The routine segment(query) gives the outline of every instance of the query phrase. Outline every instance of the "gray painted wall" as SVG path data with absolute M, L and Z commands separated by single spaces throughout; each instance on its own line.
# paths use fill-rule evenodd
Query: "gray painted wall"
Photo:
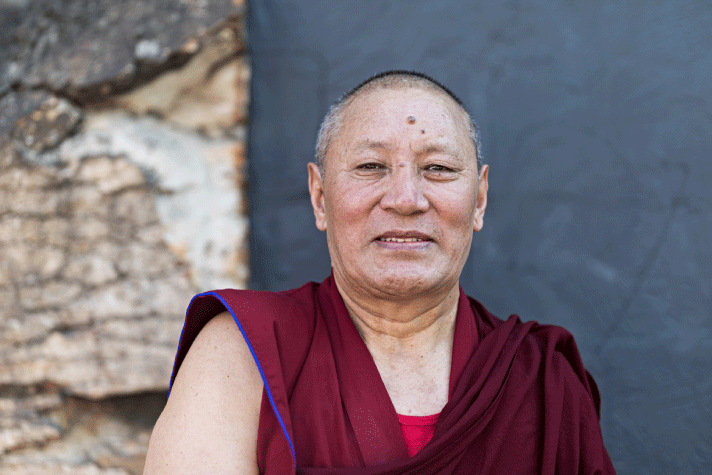
M 482 127 L 485 162 L 491 165 L 489 203 L 483 231 L 476 235 L 462 281 L 464 289 L 501 317 L 517 312 L 524 319 L 562 325 L 574 333 L 585 362 L 599 384 L 603 396 L 602 425 L 607 446 L 619 474 L 691 474 L 712 472 L 712 133 L 712 4 L 702 0 L 648 1 L 594 1 L 536 0 L 503 2 L 399 1 L 330 2 L 323 0 L 255 0 L 250 4 L 249 31 L 254 70 L 250 143 L 253 287 L 277 290 L 298 286 L 308 280 L 322 280 L 330 270 L 324 236 L 316 230 L 308 199 L 305 164 L 312 159 L 317 125 L 333 99 L 371 74 L 387 69 L 418 69 L 438 78 L 463 99 Z

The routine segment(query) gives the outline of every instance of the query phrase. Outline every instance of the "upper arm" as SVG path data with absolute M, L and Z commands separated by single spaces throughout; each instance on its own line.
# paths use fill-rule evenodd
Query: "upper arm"
M 258 369 L 243 337 L 229 313 L 224 312 L 208 322 L 192 344 L 177 374 L 166 407 L 155 425 L 150 441 L 143 474 L 257 474 L 256 445 L 263 383 Z

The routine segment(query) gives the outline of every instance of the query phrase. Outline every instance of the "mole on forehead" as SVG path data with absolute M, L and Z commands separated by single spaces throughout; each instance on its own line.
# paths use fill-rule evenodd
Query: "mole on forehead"
M 416 118 L 413 116 L 408 116 L 407 121 L 408 123 L 413 124 L 416 122 Z

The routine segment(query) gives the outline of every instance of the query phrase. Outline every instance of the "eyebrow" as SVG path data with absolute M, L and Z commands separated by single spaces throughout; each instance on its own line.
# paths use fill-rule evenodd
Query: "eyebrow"
M 370 140 L 371 139 L 365 139 L 356 143 L 353 148 L 353 151 L 357 152 L 365 150 L 391 150 L 395 148 L 391 145 L 388 145 L 386 142 Z
M 447 143 L 438 142 L 434 143 L 428 143 L 423 147 L 414 151 L 418 155 L 426 155 L 434 153 L 444 153 L 456 157 L 460 155 L 457 152 L 457 148 Z
M 428 142 L 421 148 L 416 149 L 415 152 L 418 155 L 426 155 L 434 153 L 443 153 L 451 155 L 455 157 L 460 156 L 457 152 L 457 148 L 451 144 L 440 141 Z M 367 150 L 384 150 L 389 151 L 396 148 L 386 142 L 368 139 L 364 139 L 356 143 L 353 148 L 353 152 L 357 152 Z

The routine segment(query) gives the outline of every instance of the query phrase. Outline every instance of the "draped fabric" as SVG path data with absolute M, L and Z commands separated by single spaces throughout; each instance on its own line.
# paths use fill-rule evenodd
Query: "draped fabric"
M 189 306 L 173 373 L 173 380 L 194 338 L 210 318 L 228 309 L 245 338 L 264 381 L 257 450 L 259 470 L 265 475 L 298 474 L 610 474 L 615 473 L 603 443 L 599 423 L 600 398 L 595 383 L 583 366 L 572 335 L 560 327 L 520 321 L 514 314 L 505 322 L 490 314 L 480 303 L 461 292 L 458 306 L 448 401 L 438 417 L 433 438 L 418 454 L 409 457 L 396 413 L 373 360 L 349 316 L 331 275 L 322 284 L 309 283 L 297 289 L 276 293 L 263 291 L 221 290 L 197 295 Z
M 409 456 L 412 456 L 418 453 L 432 438 L 439 414 L 424 416 L 411 416 L 398 414 L 399 421 Z

